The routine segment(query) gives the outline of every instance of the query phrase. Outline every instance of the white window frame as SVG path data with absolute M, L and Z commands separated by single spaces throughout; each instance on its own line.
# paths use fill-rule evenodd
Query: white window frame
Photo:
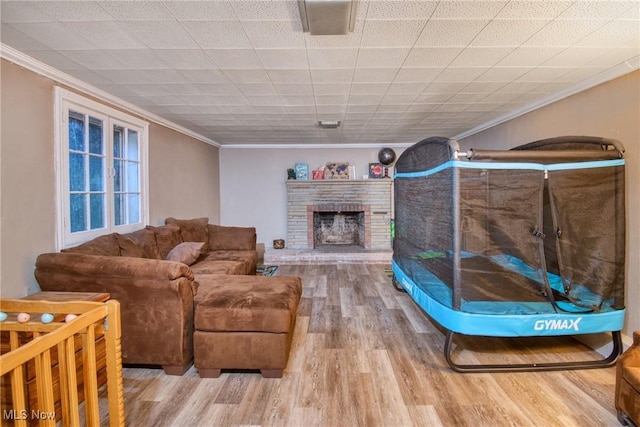
M 148 137 L 149 123 L 139 119 L 131 115 L 75 93 L 60 87 L 55 87 L 54 123 L 55 141 L 54 153 L 56 184 L 56 246 L 58 250 L 80 244 L 99 236 L 115 232 L 120 233 L 128 233 L 144 227 L 149 221 Z M 81 112 L 103 120 L 105 136 L 106 152 L 105 172 L 107 176 L 106 200 L 106 227 L 100 229 L 71 233 L 69 214 L 70 205 L 68 153 L 68 110 Z M 114 214 L 113 163 L 113 125 L 125 126 L 139 132 L 140 158 L 140 222 L 116 226 Z

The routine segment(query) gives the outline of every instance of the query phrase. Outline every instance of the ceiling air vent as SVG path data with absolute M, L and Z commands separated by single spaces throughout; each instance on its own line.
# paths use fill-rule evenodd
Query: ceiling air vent
M 341 122 L 339 121 L 334 121 L 320 120 L 318 123 L 320 127 L 320 128 L 327 129 L 335 129 L 339 127 Z
M 308 32 L 312 35 L 344 35 L 354 30 L 357 6 L 357 0 L 298 0 L 299 9 L 304 32 Z

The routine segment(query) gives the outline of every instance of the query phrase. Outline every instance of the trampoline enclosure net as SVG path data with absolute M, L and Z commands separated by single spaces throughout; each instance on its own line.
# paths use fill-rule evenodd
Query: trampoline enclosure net
M 407 149 L 397 161 L 394 186 L 395 212 L 394 263 L 418 286 L 438 302 L 455 310 L 483 313 L 535 313 L 566 309 L 592 311 L 624 309 L 624 255 L 625 241 L 624 196 L 624 163 L 602 166 L 593 158 L 604 146 L 599 141 L 563 138 L 538 142 L 515 148 L 518 160 L 507 160 L 509 153 L 500 153 L 500 160 L 485 159 L 481 162 L 454 159 L 457 143 L 446 138 L 429 138 Z M 547 166 L 530 167 L 525 150 L 544 157 Z M 562 153 L 574 150 L 585 153 L 587 160 L 578 163 L 571 152 L 571 159 L 562 161 Z M 544 152 L 558 150 L 560 158 L 548 161 Z M 611 152 L 605 152 L 605 158 L 611 159 Z

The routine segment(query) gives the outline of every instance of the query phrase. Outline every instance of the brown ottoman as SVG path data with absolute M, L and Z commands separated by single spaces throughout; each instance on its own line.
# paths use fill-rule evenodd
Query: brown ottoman
M 196 296 L 194 346 L 194 365 L 198 369 L 200 377 L 219 377 L 222 369 L 260 370 L 263 377 L 280 378 L 286 365 L 291 345 L 297 310 L 302 290 L 300 277 L 276 276 L 272 277 L 225 275 L 202 275 L 197 278 L 200 285 Z

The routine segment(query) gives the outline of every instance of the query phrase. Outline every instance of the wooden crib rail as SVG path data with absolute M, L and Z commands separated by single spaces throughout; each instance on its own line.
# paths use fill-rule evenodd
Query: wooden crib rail
M 106 368 L 109 420 L 110 426 L 124 426 L 121 342 L 120 305 L 115 299 L 105 303 L 93 302 L 59 302 L 0 299 L 0 311 L 9 313 L 8 318 L 0 324 L 0 331 L 8 333 L 11 351 L 0 356 L 0 375 L 11 374 L 12 410 L 3 412 L 3 417 L 12 417 L 16 426 L 27 426 L 30 419 L 38 418 L 39 425 L 56 426 L 52 373 L 51 350 L 56 348 L 58 353 L 58 367 L 62 413 L 60 418 L 63 426 L 79 426 L 80 422 L 75 342 L 74 337 L 81 336 L 83 377 L 86 425 L 97 427 L 100 423 L 99 415 L 95 336 L 104 333 L 106 349 Z M 27 364 L 34 361 L 37 393 L 37 410 L 29 409 L 26 402 L 25 373 Z M 20 346 L 19 333 L 32 333 L 34 339 Z M 17 322 L 17 313 L 31 313 L 31 319 L 27 322 Z M 39 319 L 42 313 L 54 314 L 54 322 L 44 323 Z M 63 321 L 67 314 L 76 314 L 76 318 L 68 322 Z

